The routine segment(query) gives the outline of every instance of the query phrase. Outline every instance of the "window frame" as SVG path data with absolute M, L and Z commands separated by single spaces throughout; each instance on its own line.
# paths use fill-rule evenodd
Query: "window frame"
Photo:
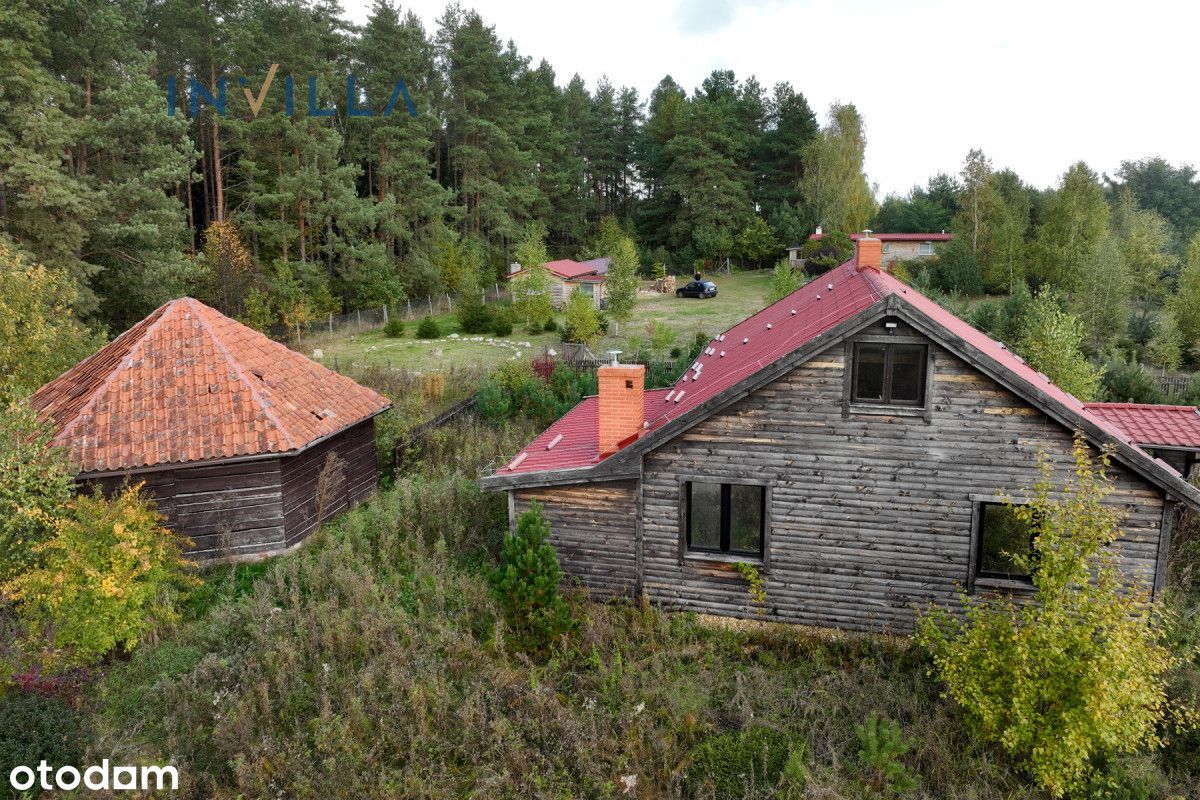
M 930 350 L 927 342 L 909 337 L 903 340 L 895 337 L 878 339 L 873 337 L 858 339 L 851 343 L 850 351 L 849 402 L 852 406 L 868 406 L 922 410 L 927 408 L 929 397 L 929 379 L 932 372 L 930 362 Z M 919 362 L 921 372 L 917 381 L 919 396 L 916 401 L 894 400 L 890 397 L 893 381 L 894 349 L 900 347 L 919 349 L 920 353 Z M 859 376 L 858 371 L 860 350 L 863 346 L 884 347 L 883 382 L 881 390 L 882 398 L 861 398 L 858 392 Z
M 931 256 L 935 254 L 934 242 L 930 241 L 919 242 L 917 253 L 918 256 Z
M 990 591 L 1005 591 L 1016 594 L 1032 594 L 1035 590 L 1031 576 L 1019 577 L 981 572 L 981 567 L 983 552 L 983 542 L 985 507 L 990 506 L 1004 507 L 1009 504 L 1002 501 L 995 495 L 971 495 L 972 511 L 970 550 L 967 578 L 968 591 L 972 593 L 979 589 Z M 1028 505 L 1027 501 L 1014 498 L 1011 505 Z M 1034 534 L 1030 533 L 1030 546 L 1032 550 Z
M 773 487 L 770 481 L 723 477 L 716 478 L 699 474 L 679 476 L 679 561 L 681 565 L 689 561 L 747 562 L 759 565 L 764 572 L 769 568 L 771 517 Z M 733 485 L 760 487 L 760 527 L 759 548 L 757 552 L 726 549 L 693 548 L 691 544 L 691 488 L 693 483 L 705 483 L 719 485 L 721 489 L 721 544 L 728 547 L 731 534 L 729 503 Z

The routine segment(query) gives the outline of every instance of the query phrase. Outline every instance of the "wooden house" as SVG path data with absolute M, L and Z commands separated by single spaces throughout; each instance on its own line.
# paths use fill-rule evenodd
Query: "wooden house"
M 188 297 L 163 305 L 119 337 L 34 393 L 33 404 L 56 428 L 55 442 L 64 447 L 79 470 L 78 481 L 111 490 L 127 480 L 143 482 L 173 529 L 194 541 L 192 555 L 200 559 L 235 558 L 279 553 L 298 544 L 326 518 L 365 499 L 375 491 L 377 477 L 373 418 L 391 405 L 386 398 Z
M 1006 348 L 890 275 L 881 265 L 882 242 L 861 236 L 854 258 L 713 339 L 672 387 L 646 391 L 643 366 L 615 365 L 600 368 L 598 396 L 587 398 L 481 483 L 486 489 L 507 491 L 511 516 L 540 501 L 565 570 L 599 595 L 644 595 L 651 601 L 673 608 L 855 629 L 907 631 L 928 603 L 957 608 L 956 591 L 1028 593 L 1032 582 L 1011 560 L 1011 553 L 1030 546 L 1030 535 L 1000 497 L 1022 499 L 1035 479 L 1038 454 L 1047 456 L 1058 478 L 1065 479 L 1073 468 L 1073 435 L 1079 430 L 1095 448 L 1111 447 L 1113 490 L 1107 501 L 1123 515 L 1123 536 L 1116 545 L 1126 579 L 1161 592 L 1177 507 L 1200 505 L 1200 492 L 1128 433 L 1053 384 Z M 753 564 L 765 581 L 766 603 L 755 608 L 736 562 Z
M 871 236 L 881 241 L 881 265 L 886 267 L 899 260 L 918 260 L 934 257 L 941 246 L 953 239 L 953 235 L 943 232 L 937 233 L 872 233 Z M 801 260 L 802 245 L 797 244 L 787 247 L 789 262 L 796 268 Z M 824 235 L 818 227 L 818 231 L 810 235 L 809 240 L 820 240 Z M 849 235 L 853 242 L 865 234 L 854 233 Z
M 582 262 L 566 259 L 548 262 L 543 266 L 551 278 L 551 298 L 555 308 L 562 308 L 572 291 L 578 291 L 592 298 L 597 309 L 607 307 L 606 284 L 608 267 L 611 259 L 606 257 Z M 526 272 L 514 263 L 514 270 L 507 276 L 510 281 L 518 278 Z

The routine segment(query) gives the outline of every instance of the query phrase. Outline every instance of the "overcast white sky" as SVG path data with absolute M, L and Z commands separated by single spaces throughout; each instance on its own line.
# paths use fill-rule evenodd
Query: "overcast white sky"
M 1099 172 L 1114 172 L 1121 160 L 1160 155 L 1174 162 L 1200 163 L 1200 105 L 1197 101 L 1197 31 L 1200 3 L 1153 0 L 1081 3 L 1049 1 L 974 2 L 851 0 L 617 0 L 595 3 L 464 1 L 536 63 L 545 57 L 563 85 L 577 71 L 591 87 L 605 73 L 614 84 L 635 86 L 644 99 L 666 73 L 691 92 L 713 68 L 732 68 L 740 79 L 754 73 L 765 86 L 786 80 L 805 95 L 823 123 L 830 101 L 854 102 L 867 122 L 867 174 L 880 193 L 903 193 L 939 171 L 957 172 L 969 148 L 982 147 L 997 168 L 1010 167 L 1035 186 L 1052 186 L 1072 162 L 1082 159 Z M 403 5 L 419 13 L 430 31 L 446 4 L 443 0 L 416 0 Z M 364 22 L 371 0 L 343 0 L 351 20 Z

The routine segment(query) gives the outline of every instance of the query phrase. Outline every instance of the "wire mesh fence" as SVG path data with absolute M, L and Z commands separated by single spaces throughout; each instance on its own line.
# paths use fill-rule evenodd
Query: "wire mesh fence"
M 344 333 L 356 334 L 382 327 L 391 319 L 398 318 L 406 323 L 426 317 L 454 312 L 458 300 L 448 292 L 417 299 L 408 299 L 403 302 L 358 310 L 343 314 L 329 314 L 292 325 L 276 324 L 268 332 L 273 338 L 301 343 L 304 339 L 316 336 L 332 336 Z M 498 284 L 480 290 L 481 300 L 486 305 L 511 301 L 511 291 Z

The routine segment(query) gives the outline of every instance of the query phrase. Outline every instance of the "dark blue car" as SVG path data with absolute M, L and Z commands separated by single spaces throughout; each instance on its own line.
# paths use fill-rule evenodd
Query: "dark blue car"
M 694 280 L 676 290 L 677 297 L 684 297 L 707 298 L 714 297 L 718 294 L 717 286 L 712 281 L 698 280 Z

